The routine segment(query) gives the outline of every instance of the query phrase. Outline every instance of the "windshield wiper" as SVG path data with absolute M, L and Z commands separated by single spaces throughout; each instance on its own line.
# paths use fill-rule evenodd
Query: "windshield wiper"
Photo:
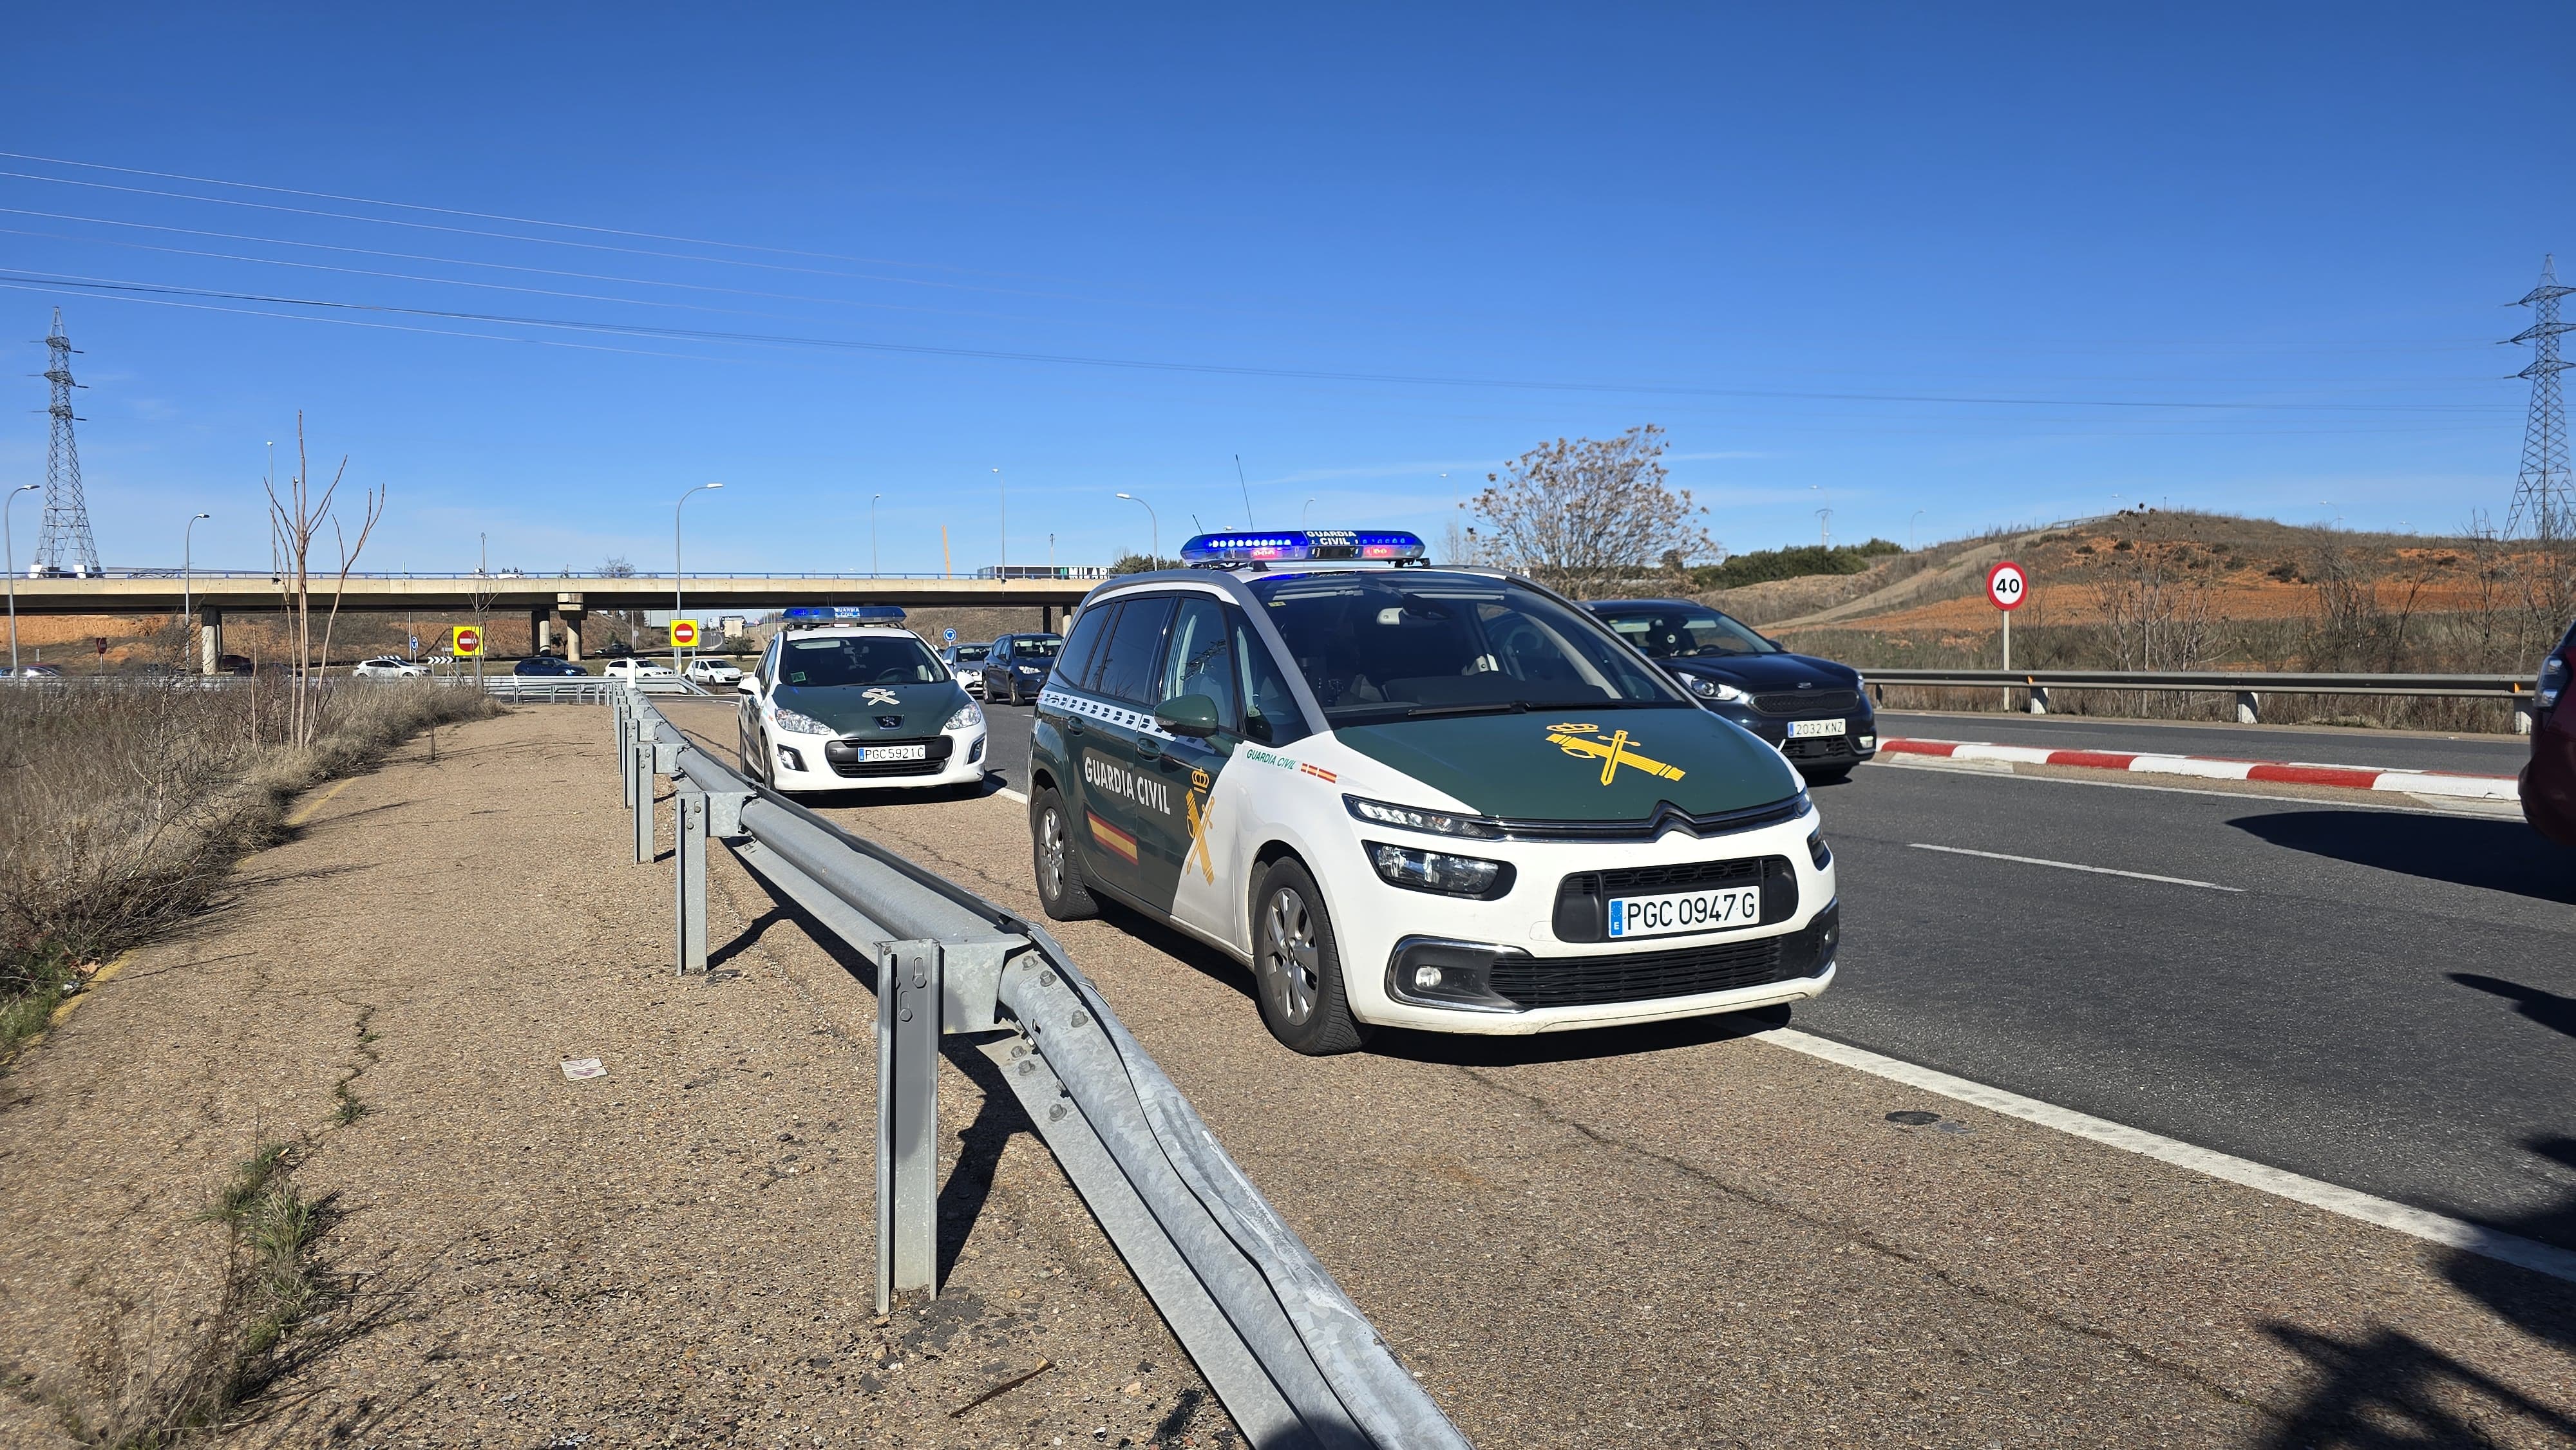
M 1533 707 L 1529 701 L 1516 701 L 1414 706 L 1405 710 L 1403 717 L 1407 719 L 1506 713 L 1528 713 Z

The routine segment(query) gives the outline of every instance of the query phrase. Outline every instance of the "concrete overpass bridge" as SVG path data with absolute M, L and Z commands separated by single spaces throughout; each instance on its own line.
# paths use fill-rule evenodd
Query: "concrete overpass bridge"
M 351 573 L 344 587 L 332 576 L 313 577 L 310 588 L 317 606 L 337 591 L 343 611 L 510 614 L 525 611 L 535 640 L 560 641 L 569 659 L 581 659 L 583 621 L 593 611 L 670 610 L 676 588 L 691 615 L 750 613 L 797 606 L 891 604 L 912 607 L 1011 607 L 1040 609 L 1047 628 L 1101 581 L 1095 578 L 1021 576 L 1004 579 L 911 575 L 687 573 L 676 577 L 666 574 Z M 286 604 L 285 585 L 270 571 L 126 569 L 85 577 L 15 577 L 11 582 L 17 612 L 32 615 L 198 615 L 205 669 L 222 653 L 221 630 L 226 611 L 273 612 Z

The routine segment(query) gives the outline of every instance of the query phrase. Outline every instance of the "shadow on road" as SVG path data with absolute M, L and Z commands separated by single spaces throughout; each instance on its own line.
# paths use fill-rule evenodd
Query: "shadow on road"
M 2576 999 L 2503 979 L 2479 974 L 2454 972 L 2447 975 L 2452 982 L 2513 1001 L 2518 1015 L 2564 1035 L 2576 1036 Z
M 2381 1325 L 2348 1341 L 2276 1321 L 2264 1326 L 2266 1334 L 2309 1361 L 2322 1375 L 2313 1393 L 2283 1421 L 2268 1443 L 2279 1450 L 2321 1446 L 2379 1447 L 2486 1446 L 2527 1443 L 2527 1432 L 2537 1431 L 2554 1443 L 2576 1443 L 2576 1420 L 2393 1327 Z M 2576 1350 L 2576 1297 L 2564 1281 L 2478 1254 L 2453 1250 L 2440 1263 L 2443 1275 L 2506 1322 L 2563 1350 Z M 2495 1226 L 2523 1238 L 2561 1246 L 2576 1242 L 2576 1197 L 2565 1197 L 2547 1209 Z M 2564 1167 L 2576 1167 L 2576 1138 L 2553 1136 L 2528 1141 L 2526 1150 Z
M 2558 903 L 2576 904 L 2576 850 L 2551 844 L 2519 821 L 2381 811 L 2316 810 L 2248 815 L 2229 822 L 2239 830 L 2277 846 L 2409 876 L 2495 890 Z
M 1749 1011 L 1645 1024 L 1520 1036 L 1479 1036 L 1383 1029 L 1371 1042 L 1372 1052 L 1405 1060 L 1458 1066 L 1499 1067 L 1611 1058 L 1690 1047 L 1743 1038 L 1789 1025 L 1791 1010 L 1786 1004 Z

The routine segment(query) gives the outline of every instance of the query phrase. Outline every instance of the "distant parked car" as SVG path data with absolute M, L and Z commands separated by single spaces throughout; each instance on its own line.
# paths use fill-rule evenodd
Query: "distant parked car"
M 611 640 L 604 645 L 600 651 L 603 657 L 631 657 L 636 653 L 632 646 L 621 640 Z
M 982 699 L 984 691 L 982 667 L 992 648 L 989 642 L 951 644 L 941 651 L 939 657 L 958 681 L 972 696 Z
M 524 657 L 514 665 L 513 675 L 523 677 L 555 677 L 560 676 L 583 677 L 589 673 L 583 666 L 550 654 Z
M 351 672 L 355 678 L 394 679 L 427 676 L 428 668 L 389 655 L 364 660 L 353 666 Z
M 219 656 L 217 662 L 217 673 L 245 677 L 253 675 L 255 668 L 254 662 L 248 657 L 238 654 L 227 653 Z
M 64 673 L 58 666 L 38 663 L 22 664 L 15 673 L 17 678 L 39 679 L 60 678 Z
M 633 683 L 651 679 L 677 679 L 675 673 L 667 667 L 637 658 L 620 658 L 607 663 L 603 673 L 608 680 Z
M 1062 635 L 1050 634 L 1005 635 L 994 641 L 982 667 L 983 686 L 982 697 L 988 701 L 999 699 L 1016 706 L 1026 699 L 1035 700 L 1045 687 L 1063 643 Z
M 1876 753 L 1875 720 L 1862 675 L 1850 665 L 1792 653 L 1748 626 L 1708 606 L 1680 600 L 1629 600 L 1592 603 L 1589 607 L 1621 637 L 1661 665 L 1706 708 L 1775 746 L 1810 783 L 1837 782 Z
M 739 682 L 743 673 L 738 666 L 727 660 L 710 657 L 701 657 L 691 661 L 684 676 L 695 684 L 729 687 Z
M 2567 698 L 2572 676 L 2576 678 L 2576 624 L 2543 661 L 2537 678 L 2531 758 L 2520 775 L 2519 794 L 2527 822 L 2542 835 L 2563 845 L 2576 846 L 2576 709 Z

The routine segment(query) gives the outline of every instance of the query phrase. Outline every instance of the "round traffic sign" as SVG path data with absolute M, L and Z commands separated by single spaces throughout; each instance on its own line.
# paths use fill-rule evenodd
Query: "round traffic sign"
M 669 626 L 669 640 L 672 647 L 684 649 L 697 647 L 699 641 L 699 627 L 696 621 L 685 619 L 674 619 Z
M 453 649 L 455 654 L 466 657 L 479 655 L 482 647 L 482 637 L 479 628 L 472 626 L 456 626 L 453 633 Z
M 943 643 L 954 645 L 957 640 L 957 632 L 953 627 L 943 628 Z
M 1990 601 L 2000 610 L 2009 611 L 2020 607 L 2027 594 L 2027 580 L 2023 570 L 2017 563 L 2007 560 L 1996 563 L 1987 575 L 1986 588 Z

